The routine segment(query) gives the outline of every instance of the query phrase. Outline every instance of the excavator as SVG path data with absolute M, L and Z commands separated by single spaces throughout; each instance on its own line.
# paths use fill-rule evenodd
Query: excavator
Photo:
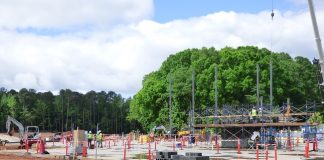
M 17 126 L 19 130 L 19 134 L 20 142 L 21 146 L 25 146 L 26 141 L 28 140 L 28 142 L 29 146 L 30 146 L 38 141 L 40 137 L 39 128 L 38 126 L 28 126 L 24 127 L 21 123 L 14 118 L 8 115 L 7 119 L 6 124 L 7 133 L 11 136 L 13 136 L 15 132 L 14 127 L 11 127 L 11 124 L 13 124 Z

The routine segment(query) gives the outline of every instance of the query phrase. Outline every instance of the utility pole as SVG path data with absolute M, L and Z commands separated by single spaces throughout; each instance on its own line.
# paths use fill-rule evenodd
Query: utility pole
M 195 73 L 193 69 L 192 76 L 192 134 L 196 134 L 194 133 L 195 131 L 194 127 L 195 123 L 195 94 L 194 96 L 195 92 L 195 86 L 194 88 L 195 84 Z
M 169 83 L 170 87 L 169 85 L 169 125 L 170 137 L 171 139 L 172 129 L 172 77 L 170 73 L 169 79 L 170 77 Z
M 257 85 L 257 98 L 256 96 L 257 100 L 257 107 L 259 107 L 259 66 L 257 63 L 256 70 L 257 74 L 256 72 L 257 76 L 256 77 Z
M 215 67 L 215 103 L 214 116 L 215 116 L 214 120 L 214 124 L 216 124 L 217 119 L 216 116 L 217 118 L 218 103 L 218 88 L 217 84 L 218 78 L 218 73 L 217 64 Z
M 324 61 L 323 54 L 323 50 L 322 46 L 319 32 L 316 18 L 314 8 L 313 2 L 312 0 L 308 0 L 309 7 L 312 23 L 314 31 L 316 43 L 319 55 L 319 59 L 320 59 L 319 63 L 320 65 L 322 78 L 324 78 L 324 66 L 323 59 Z M 322 84 L 323 86 L 323 83 Z
M 270 112 L 272 112 L 272 106 L 273 104 L 272 105 L 273 95 L 273 81 L 272 76 L 273 78 L 272 67 L 272 59 L 270 62 Z

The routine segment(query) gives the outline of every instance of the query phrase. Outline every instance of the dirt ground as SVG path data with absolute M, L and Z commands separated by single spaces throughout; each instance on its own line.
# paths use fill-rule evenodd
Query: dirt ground
M 55 159 L 45 158 L 38 157 L 26 156 L 21 156 L 10 154 L 0 154 L 0 159 L 3 160 L 53 160 Z
M 6 140 L 14 142 L 17 141 L 19 141 L 19 135 L 18 133 L 14 133 L 13 136 L 10 136 L 6 133 L 0 133 L 0 139 Z M 43 139 L 47 138 L 51 138 L 54 134 L 55 133 L 47 132 L 40 132 L 41 138 Z

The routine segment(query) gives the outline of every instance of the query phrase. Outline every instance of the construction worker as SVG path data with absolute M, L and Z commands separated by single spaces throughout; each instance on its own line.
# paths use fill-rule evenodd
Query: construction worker
M 90 149 L 91 145 L 93 139 L 93 135 L 91 131 L 89 131 L 87 135 L 88 142 L 88 146 Z
M 255 107 L 253 107 L 251 111 L 251 115 L 252 117 L 253 123 L 256 123 L 257 117 L 257 111 Z
M 101 132 L 101 130 L 99 130 L 96 136 L 96 142 L 97 140 L 98 147 L 103 148 L 102 144 L 102 140 L 103 136 Z

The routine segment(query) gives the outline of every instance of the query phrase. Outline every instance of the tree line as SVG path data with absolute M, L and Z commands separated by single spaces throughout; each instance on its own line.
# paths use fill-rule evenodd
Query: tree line
M 0 91 L 0 123 L 2 127 L 0 128 L 1 132 L 5 132 L 5 124 L 8 114 L 15 118 L 25 126 L 30 125 L 34 125 L 39 126 L 40 130 L 58 132 L 67 131 L 79 127 L 80 129 L 91 130 L 95 131 L 97 127 L 105 133 L 116 133 L 129 132 L 133 130 L 140 130 L 141 128 L 140 124 L 134 120 L 130 121 L 127 119 L 131 98 L 124 98 L 119 94 L 112 91 L 105 92 L 105 91 L 98 92 L 90 91 L 84 94 L 67 89 L 63 90 L 60 90 L 58 95 L 55 95 L 51 92 L 37 92 L 36 90 L 23 88 L 18 91 L 1 88 Z
M 65 131 L 78 128 L 95 131 L 97 125 L 104 133 L 127 133 L 133 130 L 150 131 L 154 126 L 163 125 L 168 128 L 169 120 L 169 103 L 170 81 L 172 81 L 172 121 L 173 127 L 180 129 L 188 123 L 188 112 L 192 105 L 192 75 L 194 71 L 195 87 L 195 107 L 198 111 L 215 105 L 215 89 L 217 84 L 218 92 L 218 105 L 221 107 L 226 104 L 238 105 L 243 104 L 255 104 L 257 100 L 256 95 L 256 65 L 259 65 L 260 93 L 264 104 L 269 103 L 269 92 L 270 88 L 269 73 L 269 65 L 272 60 L 273 67 L 273 105 L 280 105 L 285 102 L 288 97 L 294 105 L 301 105 L 308 101 L 314 101 L 319 103 L 323 101 L 321 96 L 322 92 L 319 87 L 319 76 L 318 63 L 314 64 L 308 59 L 300 56 L 293 58 L 288 53 L 274 53 L 265 48 L 260 48 L 252 46 L 244 46 L 236 48 L 227 47 L 219 50 L 213 48 L 187 49 L 169 56 L 162 64 L 159 69 L 144 76 L 141 89 L 137 92 L 133 98 L 125 98 L 113 91 L 101 92 L 90 91 L 84 94 L 67 89 L 61 90 L 56 96 L 51 92 L 37 92 L 36 90 L 23 88 L 18 91 L 0 88 L 0 124 L 2 124 L 0 131 L 5 131 L 6 116 L 10 115 L 25 125 L 38 125 L 42 131 Z M 216 65 L 218 69 L 218 81 L 215 85 L 215 69 Z

